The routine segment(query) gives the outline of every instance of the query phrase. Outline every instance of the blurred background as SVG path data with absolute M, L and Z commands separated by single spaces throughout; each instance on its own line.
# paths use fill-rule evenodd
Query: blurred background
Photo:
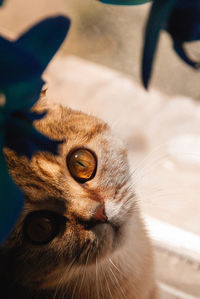
M 200 74 L 182 62 L 172 49 L 172 42 L 167 33 L 162 32 L 157 52 L 148 93 L 142 86 L 140 76 L 140 67 L 143 43 L 143 34 L 150 4 L 128 7 L 104 5 L 96 0 L 36 0 L 32 1 L 20 0 L 6 0 L 0 11 L 0 33 L 8 37 L 13 38 L 42 18 L 57 14 L 66 14 L 71 18 L 72 22 L 70 33 L 53 61 L 50 65 L 45 75 L 48 85 L 47 95 L 49 99 L 96 115 L 108 122 L 116 133 L 124 142 L 129 152 L 129 157 L 134 185 L 140 201 L 142 210 L 145 215 L 191 234 L 192 240 L 196 240 L 194 248 L 195 255 L 200 249 L 200 182 Z M 179 258 L 168 245 L 173 237 L 166 234 L 165 253 L 159 249 L 156 253 L 157 269 L 159 280 L 165 283 L 166 298 L 200 298 L 200 256 L 194 259 L 183 258 L 182 250 L 184 246 L 184 234 L 181 242 L 174 245 L 178 251 Z M 191 56 L 200 61 L 200 43 L 193 43 L 186 46 Z M 197 297 L 184 297 L 185 292 Z M 171 286 L 179 291 L 174 293 L 170 290 Z M 164 271 L 167 266 L 169 272 Z M 169 252 L 174 253 L 170 257 Z
M 33 1 L 19 0 L 7 0 L 1 9 L 0 14 L 0 30 L 13 33 L 19 33 L 39 19 L 49 15 L 61 13 L 70 16 L 72 20 L 71 32 L 62 49 L 62 53 L 75 55 L 107 66 L 120 71 L 132 77 L 136 82 L 140 82 L 140 69 L 141 53 L 143 41 L 143 33 L 150 4 L 146 4 L 137 6 L 127 6 L 129 7 L 104 5 L 96 0 L 37 0 Z M 162 33 L 160 40 L 156 58 L 156 62 L 150 88 L 154 87 L 170 95 L 183 95 L 192 97 L 194 99 L 200 99 L 199 74 L 186 65 L 182 63 L 171 48 L 171 41 L 167 33 Z M 191 56 L 200 61 L 200 45 L 195 43 L 188 45 Z

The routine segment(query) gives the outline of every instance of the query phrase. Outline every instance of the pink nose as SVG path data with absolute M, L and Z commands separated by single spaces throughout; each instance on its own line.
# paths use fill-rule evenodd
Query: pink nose
M 105 208 L 103 204 L 102 204 L 98 206 L 96 210 L 94 215 L 93 215 L 92 219 L 98 222 L 106 223 L 105 222 L 107 221 L 107 217 L 105 212 Z

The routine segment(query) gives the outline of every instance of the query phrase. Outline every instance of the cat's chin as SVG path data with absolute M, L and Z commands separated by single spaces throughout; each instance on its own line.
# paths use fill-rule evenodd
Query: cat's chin
M 113 254 L 116 249 L 120 246 L 120 228 L 115 226 L 108 222 L 103 224 L 98 224 L 96 225 L 88 232 L 90 237 L 87 243 L 78 260 L 78 263 L 84 265 L 90 265 L 96 263 L 96 260 L 100 261 L 108 256 Z

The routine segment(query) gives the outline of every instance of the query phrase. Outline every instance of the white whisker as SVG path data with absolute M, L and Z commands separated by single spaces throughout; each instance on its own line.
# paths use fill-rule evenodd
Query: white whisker
M 97 294 L 97 298 L 100 299 L 99 294 L 99 287 L 98 280 L 99 282 L 98 275 L 98 262 L 96 257 L 96 284 Z
M 64 272 L 64 274 L 63 274 L 58 282 L 58 284 L 57 284 L 53 298 L 54 299 L 56 298 L 58 291 L 62 290 L 64 288 L 63 283 L 64 279 L 65 281 L 65 276 L 71 269 L 76 259 L 76 257 L 73 258 L 73 259 L 69 264 Z
M 122 275 L 125 276 L 114 263 L 110 257 L 109 260 L 110 262 L 116 270 Z
M 114 299 L 112 293 L 110 289 L 109 282 L 108 281 L 105 273 L 103 269 L 102 272 L 104 276 L 105 280 L 105 281 L 109 294 L 112 299 Z
M 87 254 L 86 261 L 84 267 L 85 267 L 84 270 L 82 278 L 79 289 L 79 294 L 81 292 L 83 283 L 86 276 L 87 269 L 87 265 L 89 260 L 90 253 L 91 253 L 92 248 L 91 246 Z
M 110 267 L 109 266 L 110 271 L 112 274 L 115 280 L 117 286 L 121 292 L 124 297 L 126 298 L 126 296 L 118 280 L 116 276 Z

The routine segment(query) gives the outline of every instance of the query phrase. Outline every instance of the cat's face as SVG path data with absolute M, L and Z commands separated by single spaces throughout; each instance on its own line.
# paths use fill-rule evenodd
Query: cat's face
M 134 202 L 134 194 L 131 188 L 131 181 L 127 162 L 126 151 L 118 140 L 112 134 L 108 126 L 97 118 L 53 105 L 47 116 L 36 123 L 36 127 L 43 133 L 55 139 L 65 140 L 60 147 L 59 156 L 53 156 L 48 153 L 37 153 L 30 162 L 25 157 L 19 158 L 10 150 L 6 150 L 7 161 L 13 178 L 23 191 L 25 195 L 25 208 L 13 233 L 4 246 L 6 252 L 12 249 L 13 260 L 12 271 L 16 280 L 25 285 L 41 288 L 53 288 L 64 274 L 68 280 L 70 270 L 87 264 L 88 268 L 97 261 L 110 256 L 123 245 L 129 218 L 133 214 Z

